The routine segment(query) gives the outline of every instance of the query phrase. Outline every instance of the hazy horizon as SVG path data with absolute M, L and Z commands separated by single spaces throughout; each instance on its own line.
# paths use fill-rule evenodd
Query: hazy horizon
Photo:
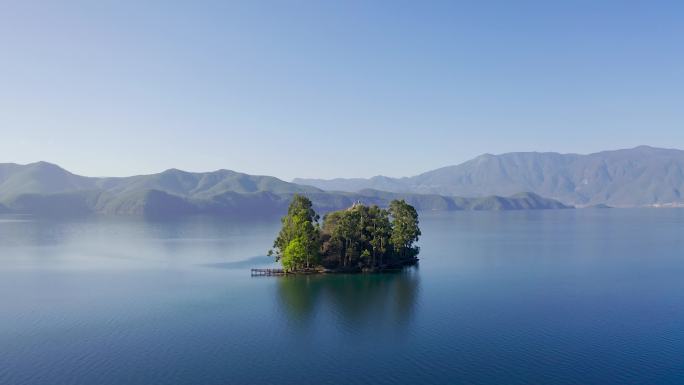
M 122 176 L 155 173 L 169 168 L 197 171 L 229 169 L 251 174 L 272 175 L 282 179 L 388 176 L 407 176 L 462 162 L 482 154 L 527 151 L 586 153 L 644 145 L 683 149 L 684 53 L 681 49 L 684 26 L 680 21 L 684 6 L 674 2 L 625 3 L 620 1 L 567 3 L 527 2 L 486 4 L 444 3 L 396 4 L 391 2 L 326 4 L 314 2 L 286 3 L 223 2 L 144 4 L 137 2 L 74 2 L 55 4 L 28 1 L 0 5 L 0 84 L 1 161 L 23 163 L 45 160 L 86 176 Z
M 260 176 L 272 176 L 285 181 L 291 181 L 295 179 L 320 179 L 315 177 L 310 178 L 308 177 L 297 176 L 290 178 L 281 178 L 280 176 L 266 173 L 262 174 L 253 174 L 240 170 L 227 167 L 222 167 L 214 169 L 199 169 L 195 170 L 169 166 L 161 169 L 143 173 L 116 175 L 81 174 L 65 167 L 59 163 L 44 159 L 32 161 L 26 162 L 4 161 L 0 161 L 0 164 L 5 163 L 12 163 L 22 165 L 26 165 L 43 162 L 56 165 L 74 174 L 87 177 L 125 177 L 156 174 L 165 171 L 174 169 L 186 172 L 195 173 L 201 173 L 212 172 L 222 170 L 228 170 L 251 175 Z M 334 176 L 327 178 L 319 178 L 322 179 L 341 179 L 370 178 L 376 176 L 384 176 L 394 178 L 412 177 L 423 173 L 445 167 L 454 166 L 480 156 L 487 155 L 492 155 L 496 156 L 506 154 L 504 153 L 482 153 L 471 158 L 458 163 L 442 165 L 429 170 L 423 170 L 411 175 L 395 175 L 379 174 L 367 176 Z M 616 148 L 606 149 L 595 152 L 586 153 L 574 152 L 567 152 L 563 153 L 554 151 L 513 151 L 513 153 L 557 153 L 563 155 L 589 155 L 600 152 L 606 152 L 632 149 L 640 147 L 645 147 L 670 150 L 684 151 L 684 149 L 680 149 L 672 147 L 662 147 L 643 144 L 629 148 Z

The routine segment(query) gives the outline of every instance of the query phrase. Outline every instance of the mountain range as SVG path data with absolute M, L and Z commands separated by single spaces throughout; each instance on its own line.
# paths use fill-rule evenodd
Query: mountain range
M 358 201 L 368 204 L 387 205 L 391 199 L 403 198 L 421 211 L 460 210 L 498 210 L 567 208 L 564 204 L 530 193 L 516 193 L 509 197 L 492 196 L 472 198 L 464 198 L 434 194 L 418 194 L 407 192 L 387 192 L 370 189 L 352 192 L 330 192 L 311 186 L 287 182 L 274 177 L 250 175 L 228 170 L 199 173 L 171 169 L 155 174 L 126 177 L 109 177 L 99 178 L 76 175 L 54 164 L 42 162 L 23 165 L 10 163 L 0 164 L 0 213 L 20 213 L 56 217 L 98 214 L 110 215 L 141 215 L 151 217 L 169 217 L 199 214 L 245 217 L 280 215 L 285 212 L 293 194 L 298 193 L 306 195 L 311 198 L 316 209 L 322 213 L 347 207 Z
M 480 197 L 493 195 L 506 196 L 523 191 L 527 191 L 574 206 L 594 206 L 631 207 L 654 206 L 684 206 L 684 151 L 641 146 L 636 148 L 594 153 L 586 155 L 545 152 L 517 152 L 498 155 L 485 154 L 460 164 L 441 168 L 410 177 L 398 178 L 378 176 L 367 179 L 294 179 L 296 184 L 313 186 L 324 190 L 353 192 L 371 189 L 400 193 L 431 194 Z

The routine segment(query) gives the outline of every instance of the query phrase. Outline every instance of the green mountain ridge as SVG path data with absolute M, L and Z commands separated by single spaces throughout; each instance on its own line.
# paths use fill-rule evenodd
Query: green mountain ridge
M 109 177 L 99 178 L 79 176 L 46 161 L 26 165 L 0 164 L 0 211 L 56 217 L 91 215 L 127 215 L 165 218 L 192 215 L 212 215 L 241 217 L 254 216 L 264 217 L 284 214 L 293 194 L 304 194 L 312 200 L 317 210 L 323 213 L 348 207 L 355 202 L 385 206 L 393 199 L 405 199 L 420 211 L 495 210 L 548 209 L 568 208 L 558 202 L 528 193 L 507 197 L 460 198 L 430 194 L 395 193 L 376 190 L 365 190 L 357 192 L 331 192 L 312 187 L 283 181 L 275 177 L 251 175 L 228 170 L 199 173 L 171 169 L 155 174 L 126 177 Z

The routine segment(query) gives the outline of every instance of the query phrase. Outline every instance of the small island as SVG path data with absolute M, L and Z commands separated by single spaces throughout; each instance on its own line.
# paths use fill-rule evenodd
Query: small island
M 392 200 L 387 209 L 374 205 L 369 207 L 358 202 L 345 210 L 330 212 L 324 216 L 322 222 L 312 206 L 311 200 L 301 195 L 294 195 L 286 215 L 281 219 L 282 227 L 269 254 L 282 264 L 284 273 L 346 273 L 377 272 L 400 269 L 406 266 L 414 265 L 418 260 L 419 247 L 415 245 L 421 234 L 416 208 L 402 200 Z

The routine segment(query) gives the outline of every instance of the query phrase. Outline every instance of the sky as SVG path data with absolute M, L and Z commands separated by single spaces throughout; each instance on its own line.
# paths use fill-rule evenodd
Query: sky
M 684 2 L 678 1 L 311 1 L 83 1 L 0 0 L 0 162 L 28 163 L 44 159 L 76 173 L 91 176 L 119 176 L 157 172 L 170 168 L 202 172 L 224 168 L 253 174 L 272 175 L 288 180 L 295 177 L 332 177 L 407 176 L 468 160 L 480 154 L 519 151 L 549 151 L 583 153 L 643 145 L 684 149 Z

